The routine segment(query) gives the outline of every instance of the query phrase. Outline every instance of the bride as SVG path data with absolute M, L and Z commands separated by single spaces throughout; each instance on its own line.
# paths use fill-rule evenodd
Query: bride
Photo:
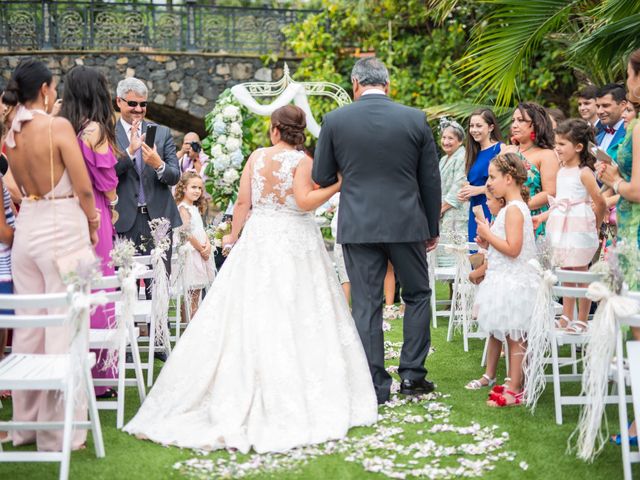
M 164 367 L 142 407 L 124 430 L 139 437 L 166 445 L 209 450 L 234 447 L 244 453 L 252 448 L 257 452 L 281 452 L 295 447 L 345 437 L 350 427 L 373 424 L 377 419 L 377 403 L 365 354 L 344 296 L 341 290 L 312 211 L 339 190 L 341 183 L 315 190 L 311 178 L 312 159 L 296 148 L 304 143 L 305 113 L 299 108 L 288 104 L 272 113 L 270 135 L 273 146 L 257 150 L 249 157 L 241 177 L 239 193 L 233 216 L 232 231 L 223 243 L 236 243 L 210 290 Z

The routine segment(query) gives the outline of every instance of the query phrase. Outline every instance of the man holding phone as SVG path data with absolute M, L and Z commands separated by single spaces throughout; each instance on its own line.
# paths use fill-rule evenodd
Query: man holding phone
M 182 224 L 176 204 L 171 193 L 171 187 L 177 183 L 180 177 L 180 171 L 174 143 L 169 129 L 164 126 L 154 125 L 144 120 L 146 112 L 148 92 L 146 85 L 141 80 L 131 77 L 118 82 L 116 103 L 122 115 L 116 126 L 116 138 L 120 154 L 115 168 L 119 181 L 117 189 L 118 201 L 116 208 L 119 218 L 115 225 L 117 233 L 132 240 L 138 249 L 143 245 L 148 251 L 152 248 L 149 221 L 158 218 L 164 217 L 170 220 L 173 229 Z M 170 272 L 171 249 L 167 253 L 167 271 Z

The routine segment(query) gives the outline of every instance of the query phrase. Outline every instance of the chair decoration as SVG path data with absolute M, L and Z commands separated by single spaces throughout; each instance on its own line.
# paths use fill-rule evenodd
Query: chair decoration
M 162 351 L 163 350 L 168 354 L 170 350 L 170 339 L 168 323 L 169 293 L 169 281 L 165 263 L 167 257 L 166 253 L 171 246 L 171 241 L 170 236 L 171 226 L 168 219 L 161 217 L 150 221 L 149 224 L 154 247 L 151 251 L 151 259 L 153 271 L 152 288 L 152 315 L 154 319 L 156 327 L 155 334 L 155 339 L 150 339 L 150 341 L 155 341 L 155 345 Z
M 604 447 L 608 439 L 608 430 L 605 417 L 605 427 L 603 432 L 602 424 L 609 379 L 609 371 L 615 349 L 616 333 L 619 326 L 615 317 L 627 317 L 640 312 L 640 306 L 637 301 L 624 296 L 624 275 L 620 268 L 619 255 L 613 248 L 605 261 L 596 263 L 591 270 L 605 275 L 603 282 L 594 282 L 588 287 L 587 298 L 600 303 L 591 323 L 589 340 L 585 346 L 583 379 L 581 394 L 591 400 L 582 408 L 578 424 L 569 441 L 577 434 L 577 457 L 586 461 L 592 461 Z M 620 394 L 624 396 L 624 386 L 620 386 Z
M 472 312 L 476 290 L 474 285 L 469 281 L 469 275 L 471 272 L 471 264 L 469 258 L 469 247 L 465 237 L 457 232 L 452 232 L 447 235 L 453 243 L 445 245 L 445 251 L 453 255 L 455 260 L 455 277 L 454 284 L 458 286 L 454 291 L 454 296 L 451 303 L 451 308 L 454 313 L 452 320 L 457 330 L 462 328 L 464 332 L 468 332 L 473 319 Z
M 110 254 L 111 258 L 111 264 L 117 271 L 117 275 L 122 291 L 122 301 L 119 307 L 119 311 L 110 323 L 109 328 L 115 330 L 116 334 L 110 339 L 107 356 L 104 363 L 104 369 L 109 370 L 117 367 L 118 357 L 118 351 L 122 338 L 126 334 L 128 326 L 133 326 L 134 320 L 134 306 L 137 299 L 138 289 L 137 276 L 145 271 L 144 266 L 134 261 L 134 257 L 136 253 L 136 248 L 134 244 L 131 240 L 121 237 L 117 237 L 112 250 Z
M 525 381 L 524 386 L 524 403 L 534 412 L 539 398 L 544 390 L 546 383 L 544 369 L 551 351 L 551 344 L 550 333 L 554 326 L 554 301 L 552 293 L 553 286 L 557 283 L 557 277 L 553 274 L 552 255 L 552 250 L 546 241 L 543 245 L 538 245 L 539 259 L 533 259 L 528 263 L 539 273 L 540 281 L 538 288 L 529 331 L 527 337 L 527 350 L 523 364 Z
M 174 237 L 176 248 L 176 257 L 175 272 L 172 270 L 171 281 L 171 289 L 175 297 L 184 296 L 185 320 L 187 323 L 191 318 L 191 290 L 189 280 L 187 265 L 187 260 L 189 252 L 189 237 L 192 235 L 190 229 L 183 225 L 175 231 L 176 233 Z

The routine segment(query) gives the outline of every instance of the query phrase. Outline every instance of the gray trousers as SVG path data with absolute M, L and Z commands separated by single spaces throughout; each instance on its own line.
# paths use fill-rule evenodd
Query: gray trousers
M 425 246 L 424 242 L 406 243 L 343 244 L 343 249 L 347 271 L 351 282 L 352 312 L 369 364 L 374 385 L 379 404 L 387 401 L 390 395 L 391 377 L 385 369 L 384 362 L 384 337 L 382 329 L 382 317 L 383 287 L 388 261 L 392 263 L 396 277 L 402 288 L 402 297 L 405 303 L 403 326 L 404 341 L 401 352 L 399 370 L 400 379 L 419 380 L 425 378 L 427 371 L 424 365 L 430 346 L 430 298 L 432 293 L 429 283 Z

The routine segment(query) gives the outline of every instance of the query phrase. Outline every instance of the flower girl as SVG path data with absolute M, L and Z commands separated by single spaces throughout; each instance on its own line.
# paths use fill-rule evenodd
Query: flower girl
M 201 177 L 194 171 L 187 171 L 182 176 L 176 186 L 174 197 L 178 205 L 183 224 L 182 228 L 189 232 L 185 270 L 188 285 L 191 290 L 191 317 L 195 314 L 198 306 L 202 288 L 207 288 L 214 281 L 215 271 L 212 255 L 212 247 L 204 228 L 202 214 L 206 209 L 206 200 L 204 196 L 204 185 Z
M 556 198 L 550 197 L 550 210 L 533 218 L 535 224 L 547 220 L 547 238 L 553 251 L 553 262 L 564 269 L 586 271 L 599 245 L 598 228 L 602 223 L 606 207 L 606 203 L 601 193 L 594 174 L 595 159 L 589 151 L 588 144 L 595 141 L 592 127 L 586 121 L 579 119 L 570 119 L 561 123 L 556 129 L 555 148 L 562 165 L 557 175 Z M 578 320 L 573 319 L 575 299 L 566 296 L 563 300 L 563 312 L 557 327 L 564 328 L 570 333 L 583 333 L 587 328 L 587 320 L 591 301 L 586 298 L 579 300 Z M 581 286 L 573 283 L 565 286 Z
M 487 351 L 486 370 L 480 379 L 475 379 L 469 382 L 465 387 L 468 390 L 478 390 L 484 387 L 490 387 L 494 385 L 496 381 L 496 371 L 502 348 L 502 341 L 490 335 Z M 505 205 L 505 198 L 498 197 L 491 191 L 487 190 L 486 196 L 488 208 L 494 220 Z M 478 286 L 484 279 L 488 265 L 485 257 L 484 263 L 470 273 L 469 280 Z
M 489 396 L 488 405 L 494 408 L 521 404 L 523 379 L 522 364 L 526 348 L 526 337 L 535 301 L 539 278 L 535 270 L 528 262 L 536 257 L 534 230 L 527 204 L 528 191 L 524 186 L 527 176 L 526 169 L 517 154 L 507 153 L 498 156 L 490 163 L 487 187 L 495 196 L 504 198 L 506 205 L 498 214 L 492 227 L 486 221 L 478 223 L 476 243 L 483 248 L 488 248 L 488 265 L 484 281 L 480 285 L 476 298 L 479 328 L 501 341 L 506 340 L 508 344 L 509 356 L 508 380 L 504 386 L 495 386 Z

